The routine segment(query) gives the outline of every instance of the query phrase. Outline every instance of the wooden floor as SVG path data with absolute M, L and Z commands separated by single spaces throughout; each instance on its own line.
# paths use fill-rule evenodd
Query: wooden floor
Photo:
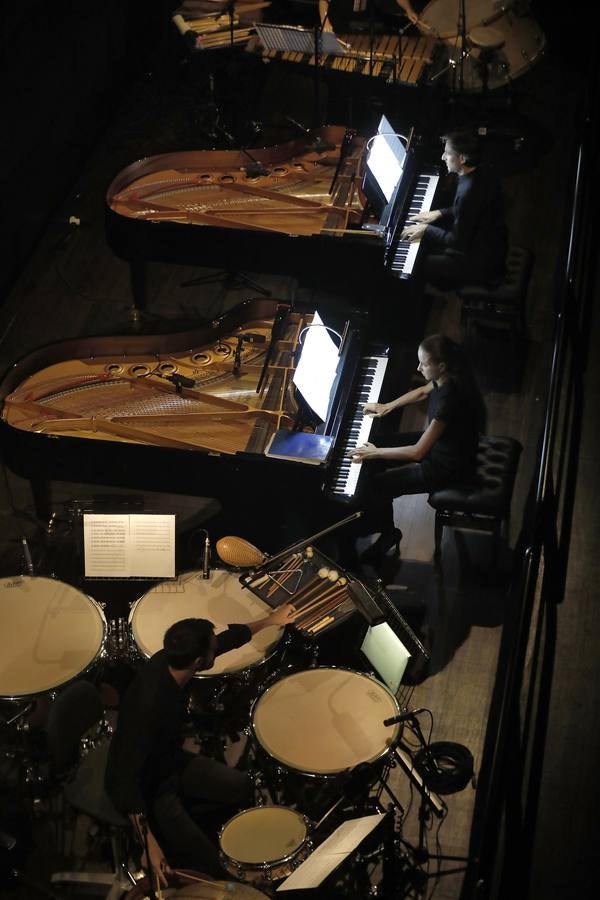
M 397 523 L 404 533 L 401 564 L 391 561 L 383 575 L 389 594 L 431 650 L 431 661 L 417 675 L 409 705 L 432 711 L 421 719 L 430 740 L 454 742 L 471 751 L 477 776 L 504 617 L 512 549 L 517 539 L 536 460 L 537 441 L 543 419 L 553 334 L 552 286 L 570 174 L 565 146 L 575 135 L 576 102 L 583 88 L 576 73 L 566 74 L 550 54 L 518 83 L 519 117 L 508 120 L 500 113 L 498 134 L 492 128 L 486 144 L 503 171 L 512 241 L 535 251 L 535 263 L 527 302 L 527 340 L 518 346 L 489 335 L 471 348 L 489 411 L 489 433 L 515 436 L 524 447 L 514 495 L 510 539 L 502 554 L 499 572 L 492 572 L 486 539 L 473 538 L 466 542 L 467 560 L 461 562 L 453 534 L 445 535 L 442 569 L 433 566 L 433 513 L 423 496 L 404 498 L 396 504 Z M 597 644 L 600 622 L 594 595 L 598 580 L 598 359 L 592 356 L 586 386 L 586 408 L 567 594 L 560 608 L 553 695 L 546 747 L 531 886 L 522 892 L 533 900 L 591 895 L 598 840 L 594 794 L 599 741 Z M 35 254 L 0 310 L 0 368 L 4 369 L 34 348 L 56 340 L 130 327 L 131 298 L 126 264 L 111 253 L 105 243 L 103 225 L 104 192 L 115 172 L 149 152 L 161 152 L 167 139 L 156 139 L 155 96 L 138 83 L 128 95 L 49 226 Z M 72 571 L 74 529 L 68 525 L 69 505 L 97 492 L 93 485 L 56 484 L 55 508 L 64 538 L 44 544 L 33 521 L 33 504 L 28 484 L 7 470 L 0 491 L 0 576 L 22 573 L 21 536 L 29 539 L 38 573 L 81 585 L 81 572 Z M 152 266 L 150 303 L 142 328 L 156 328 L 175 319 L 210 318 L 252 294 L 246 286 L 226 290 L 222 283 L 183 289 L 180 284 L 202 270 L 156 264 Z M 447 816 L 441 824 L 434 818 L 428 835 L 429 853 L 461 857 L 467 853 L 476 777 L 462 791 L 446 796 Z M 406 775 L 394 770 L 390 781 L 406 813 L 402 836 L 413 844 L 418 838 L 417 802 Z M 458 300 L 450 295 L 434 300 L 426 329 L 460 337 Z M 164 510 L 175 509 L 183 519 L 210 521 L 211 505 L 195 499 L 170 496 L 154 499 Z M 292 279 L 271 275 L 266 267 L 248 274 L 280 299 L 297 297 L 298 287 Z M 57 863 L 50 848 L 39 844 L 32 853 L 27 867 L 31 877 L 42 882 Z M 461 873 L 442 876 L 435 890 L 436 900 L 454 900 L 460 896 Z M 110 600 L 111 585 L 89 582 L 84 589 L 98 600 Z M 130 583 L 119 597 L 129 603 L 142 594 L 141 586 Z M 503 130 L 509 120 L 525 139 L 519 146 Z M 15 897 L 36 896 L 32 887 L 14 890 Z M 406 427 L 420 425 L 418 412 Z M 81 224 L 69 225 L 70 216 L 77 216 Z M 430 859 L 429 871 L 436 872 L 436 859 Z M 596 320 L 590 345 L 599 334 Z

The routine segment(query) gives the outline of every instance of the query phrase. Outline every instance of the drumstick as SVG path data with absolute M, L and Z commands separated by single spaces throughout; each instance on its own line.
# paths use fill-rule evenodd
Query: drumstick
M 325 602 L 317 607 L 312 609 L 308 616 L 300 622 L 298 627 L 305 629 L 308 628 L 321 617 L 335 609 L 347 599 L 347 590 L 342 590 L 329 597 Z
M 313 626 L 309 630 L 309 634 L 315 634 L 327 625 L 331 623 L 335 620 L 334 617 L 329 616 L 322 620 L 317 624 Z
M 298 607 L 297 603 L 294 600 L 294 605 L 297 610 L 299 618 L 307 612 L 325 600 L 329 595 L 331 591 L 331 587 L 326 587 L 321 592 L 316 594 L 307 600 L 307 602 Z
M 302 589 L 292 596 L 292 602 L 296 605 L 298 600 L 302 600 L 307 599 L 310 594 L 314 593 L 315 589 L 319 590 L 322 586 L 320 582 L 324 579 L 328 577 L 329 570 L 324 567 L 319 570 L 317 576 L 313 577 Z
M 323 566 L 318 572 L 319 578 L 334 581 L 338 578 L 338 573 L 335 569 L 330 570 Z M 300 597 L 294 596 L 294 605 L 296 605 L 298 599 L 304 601 L 308 600 L 309 594 L 314 593 L 316 589 L 317 593 L 322 586 L 317 584 L 315 588 L 314 586 L 309 592 L 302 591 Z
M 346 578 L 340 578 L 333 587 L 328 588 L 320 595 L 314 598 L 309 602 L 305 604 L 298 610 L 298 614 L 295 618 L 305 615 L 308 612 L 313 610 L 322 603 L 338 595 L 347 582 Z
M 220 883 L 214 879 L 202 878 L 196 875 L 193 875 L 190 871 L 184 870 L 180 870 L 174 869 L 173 872 L 176 875 L 183 877 L 191 881 L 204 884 L 210 885 L 214 887 L 216 885 Z

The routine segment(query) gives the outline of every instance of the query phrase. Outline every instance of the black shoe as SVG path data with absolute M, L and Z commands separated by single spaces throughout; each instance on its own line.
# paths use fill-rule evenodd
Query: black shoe
M 400 529 L 395 528 L 391 530 L 382 532 L 375 542 L 371 545 L 359 556 L 362 563 L 377 565 L 381 563 L 388 552 L 395 546 L 397 556 L 400 551 L 400 543 L 402 539 L 402 533 Z

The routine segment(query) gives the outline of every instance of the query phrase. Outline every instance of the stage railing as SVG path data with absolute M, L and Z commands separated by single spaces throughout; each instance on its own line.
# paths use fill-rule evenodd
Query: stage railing
M 596 70 L 586 108 L 581 115 L 581 134 L 572 163 L 571 203 L 565 218 L 563 250 L 555 272 L 555 328 L 544 422 L 540 433 L 537 460 L 517 545 L 507 613 L 499 655 L 496 683 L 489 716 L 472 825 L 469 856 L 472 861 L 462 886 L 461 900 L 527 895 L 539 801 L 557 635 L 557 608 L 564 598 L 581 439 L 584 381 L 588 354 L 597 252 L 593 237 L 593 212 L 590 198 L 595 166 L 594 160 L 598 74 Z

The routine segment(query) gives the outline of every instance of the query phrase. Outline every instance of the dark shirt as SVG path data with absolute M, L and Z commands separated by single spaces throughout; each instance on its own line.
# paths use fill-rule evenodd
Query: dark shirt
M 176 683 L 169 671 L 166 651 L 160 650 L 139 670 L 127 690 L 120 704 L 117 728 L 111 740 L 105 779 L 105 787 L 116 807 L 125 814 L 146 811 L 151 797 L 155 795 L 161 784 L 177 772 L 184 759 L 182 750 L 183 736 L 182 732 L 186 717 L 188 692 Z M 251 639 L 250 629 L 245 625 L 230 625 L 227 630 L 217 635 L 217 655 L 244 645 Z
M 451 379 L 441 385 L 435 384 L 429 398 L 428 415 L 429 424 L 434 419 L 445 423 L 444 432 L 421 462 L 423 472 L 428 483 L 432 488 L 459 483 L 472 477 L 475 470 L 479 434 L 485 429 L 485 412 L 482 399 L 474 383 L 458 381 Z
M 438 247 L 448 253 L 463 255 L 474 274 L 487 278 L 502 277 L 507 249 L 507 231 L 505 223 L 503 194 L 500 183 L 492 173 L 483 167 L 478 167 L 471 172 L 458 177 L 456 190 L 452 206 L 441 210 L 442 218 L 435 223 L 428 225 L 425 234 L 428 247 Z

